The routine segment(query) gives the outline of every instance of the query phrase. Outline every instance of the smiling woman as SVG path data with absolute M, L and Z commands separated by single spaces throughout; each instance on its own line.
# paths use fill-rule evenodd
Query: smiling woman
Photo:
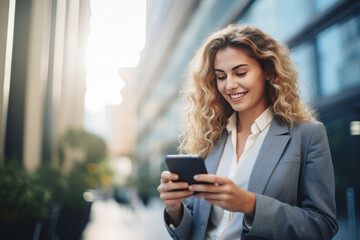
M 226 48 L 218 51 L 215 58 L 214 65 L 217 82 L 217 88 L 223 97 L 231 106 L 234 111 L 237 111 L 241 119 L 243 119 L 247 116 L 253 118 L 253 115 L 258 116 L 267 109 L 267 100 L 265 94 L 265 76 L 258 62 L 253 58 L 249 57 L 247 53 L 242 49 L 231 47 L 226 47 Z
M 185 182 L 176 182 L 178 175 L 167 171 L 162 172 L 158 190 L 165 205 L 164 221 L 169 234 L 175 239 L 330 239 L 337 233 L 334 174 L 326 133 L 324 126 L 316 120 L 314 114 L 299 98 L 297 84 L 297 74 L 288 55 L 288 48 L 257 28 L 245 25 L 231 25 L 211 35 L 199 50 L 191 63 L 187 91 L 189 101 L 180 150 L 188 154 L 198 154 L 203 157 L 208 174 L 196 174 L 194 180 L 213 184 L 189 184 Z

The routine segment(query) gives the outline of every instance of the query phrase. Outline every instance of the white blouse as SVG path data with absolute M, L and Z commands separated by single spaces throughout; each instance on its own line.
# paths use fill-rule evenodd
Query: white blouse
M 259 152 L 264 139 L 268 131 L 273 116 L 269 107 L 254 121 L 251 127 L 251 133 L 248 137 L 242 154 L 239 159 L 237 159 L 236 150 L 237 133 L 236 116 L 237 112 L 234 112 L 228 121 L 226 128 L 228 132 L 227 140 L 217 170 L 216 175 L 226 177 L 234 181 L 240 188 L 247 190 L 251 172 Z M 209 220 L 208 227 L 205 235 L 205 239 L 210 240 L 237 239 L 241 236 L 242 230 L 242 226 L 244 215 L 242 212 L 231 212 L 223 209 L 215 205 L 212 205 Z

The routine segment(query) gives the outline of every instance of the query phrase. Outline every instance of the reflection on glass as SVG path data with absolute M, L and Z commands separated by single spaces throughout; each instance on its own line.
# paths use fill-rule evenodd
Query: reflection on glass
M 335 239 L 350 239 L 348 235 L 348 231 L 349 227 L 347 212 L 347 202 L 346 191 L 349 186 L 351 186 L 351 181 L 349 177 L 350 173 L 350 155 L 348 151 L 344 151 L 349 144 L 347 135 L 347 131 L 343 130 L 348 128 L 347 127 L 348 124 L 346 118 L 346 114 L 337 114 L 335 115 L 323 116 L 322 120 L 327 130 L 329 143 L 334 167 L 335 175 L 336 194 L 337 212 L 337 219 L 339 226 L 339 230 L 337 235 Z
M 326 96 L 331 95 L 354 86 L 360 85 L 360 15 L 358 15 L 341 24 L 335 24 L 318 35 L 317 40 L 319 55 L 319 67 L 320 79 L 321 95 Z
M 340 0 L 310 0 L 311 3 L 312 1 L 315 5 L 317 11 L 320 12 L 325 10 L 335 3 L 336 2 Z
M 243 22 L 255 25 L 260 28 L 266 30 L 267 33 L 280 40 L 285 41 L 290 38 L 312 20 L 315 15 L 321 13 L 339 0 L 321 0 L 317 1 L 313 0 L 294 0 L 290 1 L 286 0 L 256 0 L 251 6 L 247 12 L 239 18 L 237 22 Z
M 299 75 L 298 81 L 300 90 L 300 96 L 303 100 L 308 101 L 314 100 L 317 95 L 317 90 L 318 88 L 316 78 L 316 62 L 314 44 L 311 42 L 307 42 L 297 47 L 292 54 L 292 58 L 295 64 L 298 71 Z

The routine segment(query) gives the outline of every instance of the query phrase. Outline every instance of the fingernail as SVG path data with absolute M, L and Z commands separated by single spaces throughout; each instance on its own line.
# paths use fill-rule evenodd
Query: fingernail
M 193 188 L 194 187 L 190 186 L 187 188 L 191 191 Z
M 194 178 L 196 180 L 198 180 L 199 176 L 198 178 L 198 175 L 195 175 Z
M 173 175 L 173 179 L 176 180 L 178 179 L 178 175 Z

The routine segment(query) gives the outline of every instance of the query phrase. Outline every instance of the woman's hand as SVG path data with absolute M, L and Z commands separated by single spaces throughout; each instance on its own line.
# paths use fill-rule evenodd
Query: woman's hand
M 171 219 L 171 221 L 176 227 L 180 223 L 182 216 L 182 206 L 181 202 L 186 199 L 193 195 L 193 191 L 188 190 L 189 185 L 185 182 L 172 182 L 178 179 L 178 175 L 164 170 L 161 174 L 161 180 L 160 184 L 157 189 L 160 194 L 160 197 L 165 204 L 165 209 Z
M 214 184 L 196 184 L 189 186 L 189 190 L 199 192 L 195 194 L 195 197 L 202 197 L 209 202 L 229 211 L 236 212 L 243 212 L 249 216 L 253 216 L 255 211 L 255 204 L 256 196 L 254 193 L 244 190 L 239 187 L 230 179 L 210 174 L 198 174 L 193 178 L 197 181 L 208 182 Z

